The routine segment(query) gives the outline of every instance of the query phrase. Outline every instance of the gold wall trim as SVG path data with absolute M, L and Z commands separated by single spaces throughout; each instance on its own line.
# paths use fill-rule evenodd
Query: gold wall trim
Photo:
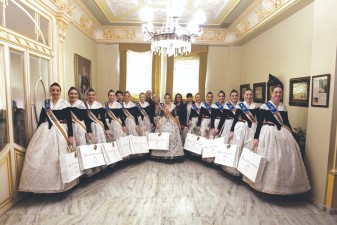
M 29 50 L 35 52 L 48 56 L 54 56 L 54 51 L 48 46 L 28 38 L 9 29 L 2 26 L 0 26 L 0 40 L 3 40 L 19 46 Z
M 20 180 L 22 167 L 23 167 L 23 163 L 21 164 L 19 164 L 20 157 L 23 158 L 25 157 L 25 152 L 23 151 L 17 150 L 19 149 L 14 149 L 15 161 L 15 165 L 16 173 L 15 171 L 16 177 L 16 184 L 18 185 Z
M 3 164 L 7 163 L 6 167 L 7 167 L 8 178 L 9 192 L 9 198 L 0 203 L 0 209 L 4 207 L 8 204 L 13 200 L 13 181 L 11 164 L 11 160 L 10 156 L 11 152 L 10 150 L 7 155 L 0 161 L 0 168 Z
M 337 175 L 335 171 L 331 172 L 331 170 L 328 174 L 327 181 L 327 187 L 325 203 L 326 207 L 330 209 L 337 208 Z

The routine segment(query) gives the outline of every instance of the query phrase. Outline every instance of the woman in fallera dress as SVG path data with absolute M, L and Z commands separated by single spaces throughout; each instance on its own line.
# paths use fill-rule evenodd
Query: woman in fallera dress
M 88 100 L 85 104 L 89 118 L 92 120 L 91 127 L 93 135 L 93 143 L 105 143 L 107 142 L 106 135 L 110 135 L 109 128 L 106 122 L 105 117 L 105 111 L 102 106 L 102 104 L 96 101 L 96 95 L 94 90 L 90 88 L 88 92 L 87 93 Z
M 213 99 L 213 94 L 212 92 L 208 92 L 206 96 L 206 102 L 203 103 L 201 108 L 200 111 L 200 115 L 198 119 L 197 128 L 197 130 L 200 130 L 200 135 L 206 138 L 208 138 L 210 137 L 211 125 L 211 111 L 212 111 L 211 107 Z
M 90 119 L 87 114 L 86 108 L 84 102 L 78 99 L 78 91 L 75 87 L 71 87 L 68 91 L 68 96 L 69 100 L 68 100 L 71 106 L 71 116 L 73 123 L 73 135 L 74 133 L 73 149 L 76 150 L 77 146 L 86 145 L 87 143 L 87 139 L 92 140 L 91 120 Z
M 196 130 L 199 119 L 200 115 L 201 116 L 200 112 L 202 105 L 201 96 L 198 92 L 196 95 L 195 93 L 195 98 L 196 102 L 192 104 L 191 112 L 190 113 L 188 123 L 189 129 L 188 127 L 189 131 L 190 132 L 195 134 L 199 134 L 199 131 Z
M 139 136 L 141 132 L 139 125 L 138 119 L 139 111 L 136 106 L 131 100 L 130 102 L 130 94 L 127 90 L 124 94 L 124 100 L 122 104 L 122 109 L 126 117 L 125 124 L 129 135 Z
M 141 136 L 145 136 L 150 132 L 153 130 L 154 124 L 154 118 L 153 120 L 154 115 L 154 111 L 152 106 L 146 101 L 146 97 L 144 93 L 140 93 L 139 98 L 139 102 L 136 103 L 137 108 L 139 112 L 138 113 L 138 119 L 139 125 L 141 132 Z
M 38 124 L 38 129 L 34 134 L 28 146 L 22 171 L 18 190 L 23 192 L 46 193 L 52 193 L 63 192 L 70 189 L 78 183 L 78 179 L 75 180 L 69 183 L 64 184 L 62 180 L 59 160 L 60 154 L 64 154 L 68 153 L 69 146 L 72 146 L 73 142 L 73 133 L 71 116 L 70 105 L 68 101 L 60 98 L 61 92 L 61 86 L 57 83 L 53 83 L 50 88 L 49 92 L 51 96 L 51 99 L 46 100 L 41 112 Z
M 164 98 L 166 103 L 160 103 L 160 109 L 159 116 L 157 119 L 156 128 L 156 132 L 166 132 L 170 133 L 169 140 L 169 150 L 167 151 L 151 150 L 151 158 L 170 159 L 179 159 L 183 158 L 184 154 L 180 131 L 179 123 L 175 113 L 175 105 L 171 102 L 171 98 L 170 94 L 166 94 Z
M 237 164 L 241 155 L 243 148 L 247 148 L 251 150 L 253 149 L 253 141 L 257 125 L 257 118 L 259 111 L 259 105 L 253 102 L 253 90 L 249 89 L 245 91 L 244 96 L 245 101 L 236 105 L 236 111 L 230 134 L 231 143 L 238 145 L 238 153 L 236 156 L 235 163 Z M 240 176 L 242 174 L 235 168 L 223 166 L 224 170 L 236 176 Z
M 228 112 L 224 109 L 225 107 L 225 92 L 221 90 L 218 94 L 218 101 L 212 105 L 211 125 L 211 134 L 210 138 L 213 138 L 218 137 L 222 130 L 222 128 L 223 124 L 220 124 L 220 122 L 221 118 L 225 118 L 226 116 L 226 112 Z
M 182 141 L 183 145 L 188 131 L 188 129 L 186 126 L 187 109 L 185 104 L 183 102 L 182 95 L 179 93 L 177 93 L 174 100 L 175 108 L 174 110 L 176 111 L 175 114 L 177 115 L 180 126 Z
M 224 139 L 225 143 L 229 143 L 230 141 L 230 133 L 231 129 L 234 119 L 236 111 L 236 106 L 238 103 L 238 93 L 234 88 L 230 93 L 230 101 L 225 104 L 226 117 L 223 117 L 221 118 L 219 126 L 222 127 L 223 125 L 223 130 L 220 136 L 225 138 Z
M 254 183 L 244 177 L 244 181 L 248 183 L 253 188 L 261 192 L 280 195 L 288 195 L 302 193 L 310 190 L 310 186 L 305 167 L 301 156 L 299 147 L 293 136 L 291 127 L 288 118 L 288 114 L 285 106 L 281 101 L 283 92 L 282 88 L 277 86 L 272 89 L 272 99 L 260 107 L 260 111 L 258 115 L 258 124 L 255 135 L 254 144 L 258 146 L 257 151 L 258 154 L 266 158 L 267 161 L 261 181 L 258 183 Z
M 186 105 L 185 103 L 187 112 L 186 119 L 186 124 L 188 127 L 189 117 L 190 116 L 193 103 L 196 103 L 193 101 L 193 97 L 192 93 L 187 93 L 186 96 Z
M 115 100 L 116 96 L 115 97 L 115 92 L 111 89 L 108 93 L 108 102 L 106 102 L 104 108 L 105 106 L 106 116 L 107 120 L 109 129 L 112 139 L 111 141 L 116 141 L 117 139 L 126 135 L 127 131 L 125 124 L 125 120 L 126 118 L 121 108 L 122 108 L 121 104 Z

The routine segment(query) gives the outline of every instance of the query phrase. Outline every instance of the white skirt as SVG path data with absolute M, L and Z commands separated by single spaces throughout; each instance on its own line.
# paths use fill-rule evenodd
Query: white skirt
M 127 117 L 125 121 L 125 125 L 127 129 L 129 135 L 138 136 L 139 136 L 139 134 L 136 129 L 136 122 L 132 119 L 128 117 Z
M 225 137 L 224 138 L 225 143 L 229 143 L 230 132 L 234 119 L 226 119 L 225 122 L 224 126 L 223 124 L 223 129 L 221 135 L 221 137 Z
M 197 126 L 198 118 L 196 117 L 192 117 L 191 122 L 191 126 L 190 124 L 188 130 L 190 133 L 197 134 L 196 130 L 195 130 Z
M 211 134 L 210 135 L 211 125 L 211 119 L 207 118 L 202 118 L 201 124 L 200 127 L 200 135 L 203 137 L 209 138 Z
M 143 121 L 140 115 L 138 118 L 140 130 L 141 130 L 141 136 L 147 136 L 148 133 L 152 131 L 152 125 L 148 117 L 146 116 L 145 115 Z
M 217 128 L 220 122 L 220 119 L 215 119 L 214 123 L 214 127 Z M 219 134 L 215 135 L 216 136 L 212 135 L 212 134 L 211 132 L 209 138 L 211 139 L 215 138 L 219 136 Z M 221 130 L 220 128 L 219 133 Z
M 241 155 L 242 151 L 244 147 L 249 149 L 252 150 L 253 148 L 253 141 L 257 125 L 253 122 L 251 128 L 249 128 L 248 124 L 249 123 L 245 122 L 238 121 L 235 126 L 233 139 L 230 144 L 234 144 L 238 145 L 238 153 L 235 159 L 235 163 L 238 164 L 239 159 Z M 240 176 L 241 174 L 237 169 L 232 167 L 222 166 L 222 169 L 231 174 L 236 176 Z
M 165 117 L 160 117 L 159 123 L 161 128 L 161 132 L 166 132 L 170 133 L 169 140 L 169 149 L 168 151 L 156 150 L 152 150 L 151 152 L 151 156 L 158 158 L 168 159 L 179 158 L 183 156 L 184 156 L 184 152 L 181 138 L 180 131 L 176 123 L 171 120 L 172 119 L 168 119 Z M 155 132 L 159 132 L 158 130 Z
M 260 183 L 254 183 L 244 177 L 244 181 L 248 183 L 253 188 L 259 191 L 271 194 L 286 195 L 296 194 L 306 192 L 310 190 L 310 186 L 305 167 L 301 157 L 300 150 L 298 145 L 290 131 L 283 127 L 279 130 L 274 126 L 264 125 L 261 130 L 257 152 L 259 154 L 265 157 L 267 161 L 263 175 Z
M 102 126 L 94 122 L 92 122 L 91 125 L 93 140 L 94 138 L 93 142 L 97 144 L 98 143 L 105 143 L 107 142 L 105 134 L 105 130 L 101 127 Z
M 54 125 L 49 130 L 48 126 L 48 122 L 44 122 L 39 127 L 32 138 L 27 149 L 18 190 L 23 192 L 46 193 L 54 193 L 67 191 L 78 183 L 78 179 L 66 184 L 63 184 L 60 170 L 60 164 L 59 159 L 60 155 L 68 153 L 67 147 L 67 143 Z M 67 124 L 60 124 L 65 130 L 67 132 Z
M 86 131 L 79 125 L 78 124 L 73 122 L 73 149 L 76 150 L 77 148 L 77 146 L 86 145 L 87 143 L 86 135 Z
M 107 122 L 109 128 L 109 131 L 112 137 L 112 140 L 110 141 L 116 141 L 118 138 L 126 136 L 126 132 L 125 134 L 124 132 L 121 124 L 115 120 L 111 120 L 111 122 L 110 124 L 108 119 Z

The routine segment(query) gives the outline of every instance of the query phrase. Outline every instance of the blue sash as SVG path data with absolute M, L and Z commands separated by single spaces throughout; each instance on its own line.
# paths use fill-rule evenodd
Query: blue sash
M 231 102 L 230 102 L 226 103 L 226 104 L 231 111 L 235 114 L 236 110 L 234 106 Z
M 199 109 L 195 103 L 192 103 L 192 107 L 194 111 L 195 110 L 199 115 L 200 110 Z
M 206 102 L 204 102 L 204 106 L 206 107 L 209 112 L 210 115 L 211 113 L 211 109 L 210 105 Z
M 136 106 L 143 115 L 144 116 L 149 117 L 145 110 L 144 109 L 140 104 L 138 101 L 137 103 L 135 103 Z
M 221 111 L 222 113 L 224 109 L 221 103 L 220 102 L 216 102 L 215 104 Z
M 265 103 L 274 116 L 277 121 L 283 126 L 283 121 L 281 116 L 279 112 L 273 104 L 269 102 L 267 102 Z
M 255 118 L 248 108 L 243 104 L 245 103 L 239 103 L 239 105 L 243 112 L 245 113 L 249 120 L 252 120 L 250 121 L 256 123 L 256 119 Z

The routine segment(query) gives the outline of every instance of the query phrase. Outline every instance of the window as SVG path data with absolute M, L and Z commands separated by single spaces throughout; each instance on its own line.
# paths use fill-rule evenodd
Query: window
M 14 50 L 10 50 L 10 85 L 12 102 L 13 124 L 14 142 L 19 145 L 23 147 L 27 147 L 26 134 L 26 105 L 25 96 L 24 75 L 25 77 L 24 70 L 24 52 L 18 52 Z
M 173 81 L 173 96 L 178 93 L 182 94 L 182 95 L 184 99 L 187 93 L 192 93 L 193 95 L 198 92 L 199 92 L 199 71 L 200 57 L 198 56 L 192 56 L 188 57 L 184 56 L 179 56 L 174 58 Z
M 151 51 L 142 52 L 138 52 L 127 50 L 127 57 L 126 80 L 126 90 L 130 91 L 132 97 L 138 100 L 138 97 L 141 92 L 145 92 L 147 90 L 152 90 L 152 55 Z
M 6 95 L 5 77 L 4 70 L 5 66 L 4 65 L 4 50 L 3 46 L 0 46 L 0 131 L 1 129 L 0 136 L 0 152 L 8 142 L 8 138 L 7 135 L 8 131 L 7 128 L 8 124 L 7 117 Z

